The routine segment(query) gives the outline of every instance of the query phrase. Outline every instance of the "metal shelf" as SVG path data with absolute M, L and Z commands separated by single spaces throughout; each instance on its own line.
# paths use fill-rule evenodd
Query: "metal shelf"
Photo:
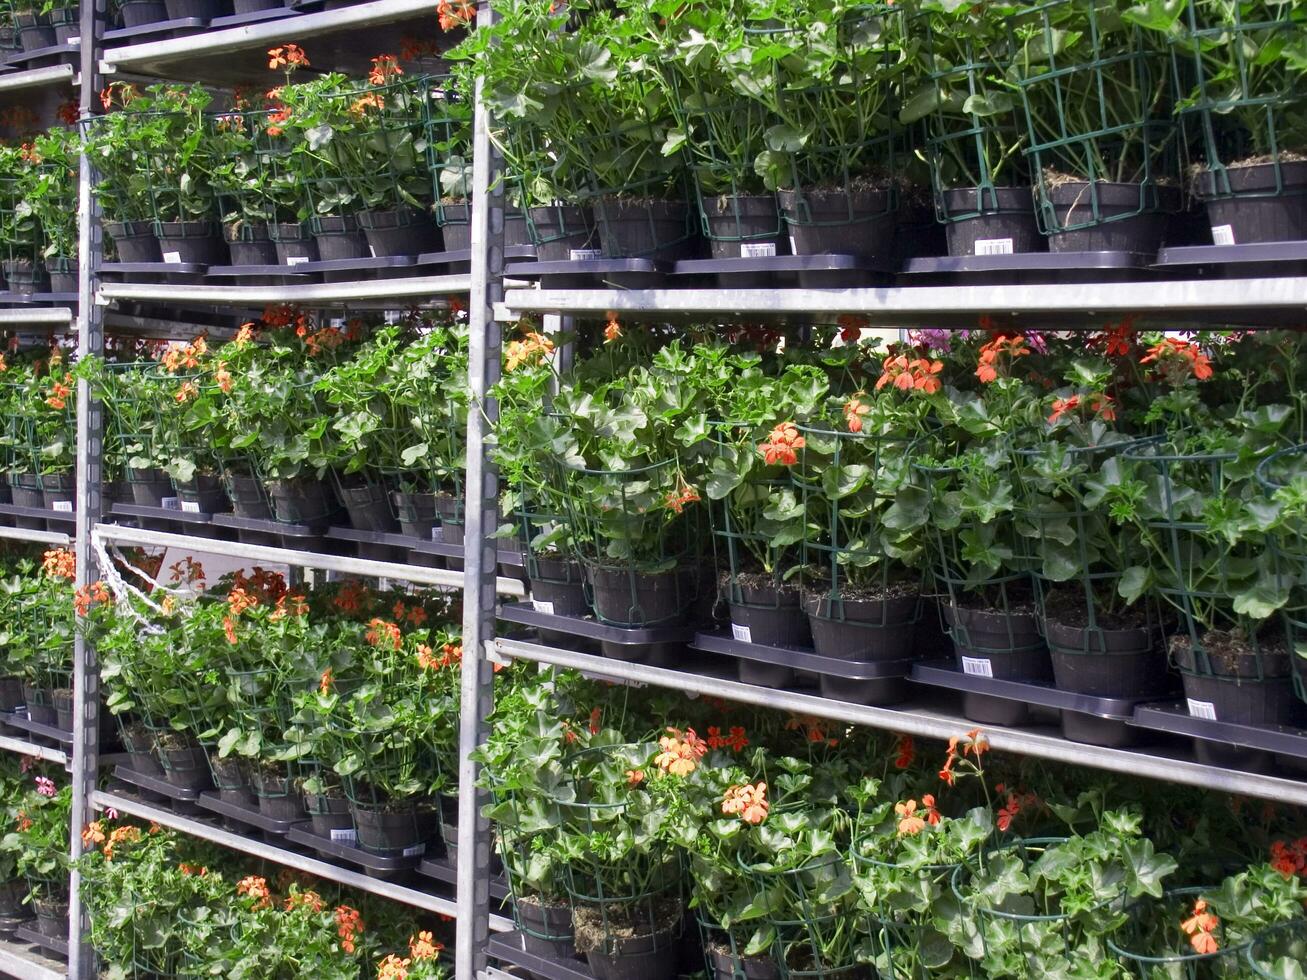
M 53 531 L 4 526 L 0 526 L 0 539 L 6 539 L 44 544 L 68 545 L 71 539 L 66 533 Z
M 709 316 L 730 319 L 763 317 L 828 321 L 843 313 L 862 313 L 875 324 L 973 327 L 979 314 L 1016 317 L 1037 326 L 1041 317 L 1056 317 L 1057 325 L 1098 325 L 1108 318 L 1131 313 L 1164 315 L 1170 321 L 1194 319 L 1211 322 L 1272 322 L 1278 318 L 1301 317 L 1307 309 L 1307 277 L 1169 280 L 1138 282 L 923 286 L 833 289 L 775 289 L 707 288 L 620 290 L 616 289 L 508 289 L 496 310 L 496 320 L 512 321 L 523 313 L 602 314 L 606 312 L 655 314 L 664 319 Z
M 35 744 L 25 740 L 8 736 L 0 736 L 0 750 L 38 758 L 61 765 L 66 766 L 68 762 L 68 756 L 63 750 Z
M 57 307 L 14 306 L 0 308 L 0 325 L 66 326 L 72 323 L 74 319 L 73 311 L 69 308 Z
M 1140 749 L 1115 749 L 1080 743 L 1041 730 L 980 726 L 964 717 L 932 709 L 874 707 L 824 698 L 815 695 L 755 686 L 721 678 L 580 653 L 525 641 L 499 638 L 486 642 L 488 656 L 514 658 L 581 670 L 592 675 L 707 695 L 858 725 L 924 737 L 945 740 L 977 727 L 982 727 L 993 748 L 1075 765 L 1084 766 L 1307 806 L 1307 782 L 1254 773 L 1245 773 Z
M 61 980 L 68 975 L 67 966 L 45 955 L 32 946 L 17 940 L 0 938 L 0 975 L 18 978 L 18 980 Z
M 144 803 L 132 798 L 109 792 L 99 791 L 93 794 L 92 804 L 97 810 L 112 807 L 119 812 L 152 821 L 190 835 L 332 881 L 411 906 L 447 915 L 456 913 L 456 902 L 421 890 L 370 876 L 271 844 L 222 829 L 202 820 L 178 815 L 169 810 Z M 514 924 L 506 917 L 491 915 L 492 927 L 498 931 L 510 931 Z
M 410 305 L 399 301 L 413 301 L 435 296 L 469 292 L 470 278 L 466 274 L 454 275 L 424 276 L 317 284 L 294 284 L 278 286 L 226 286 L 199 284 L 152 283 L 105 283 L 100 286 L 97 301 L 103 305 L 116 300 L 151 301 L 173 305 L 196 304 L 259 308 L 269 304 L 293 304 L 301 306 L 337 306 L 393 308 L 398 305 Z
M 77 87 L 76 72 L 71 64 L 59 64 L 50 66 L 13 72 L 0 75 L 0 96 L 13 91 L 67 83 L 70 87 Z
M 219 539 L 126 527 L 114 524 L 97 524 L 92 531 L 93 536 L 101 541 L 148 547 L 177 548 L 197 552 L 374 577 L 395 579 L 420 584 L 462 589 L 464 585 L 464 573 L 450 570 L 249 544 Z M 525 585 L 517 579 L 499 578 L 496 585 L 498 594 L 521 597 L 525 595 Z

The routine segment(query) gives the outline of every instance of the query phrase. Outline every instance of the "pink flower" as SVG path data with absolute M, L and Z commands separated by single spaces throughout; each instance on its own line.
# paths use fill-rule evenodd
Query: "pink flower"
M 118 811 L 112 807 L 108 807 L 104 810 L 106 818 L 112 821 L 116 821 L 119 817 Z
M 41 795 L 47 797 L 54 797 L 57 791 L 52 780 L 43 776 L 38 776 L 36 779 L 37 792 Z

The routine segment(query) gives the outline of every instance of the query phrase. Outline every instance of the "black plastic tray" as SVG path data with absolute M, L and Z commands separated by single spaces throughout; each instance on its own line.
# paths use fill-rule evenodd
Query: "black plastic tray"
M 103 41 L 110 44 L 115 44 L 119 42 L 135 44 L 150 40 L 161 40 L 195 32 L 204 28 L 206 24 L 205 20 L 193 17 L 153 22 L 133 27 L 125 27 L 107 31 L 103 36 Z
M 1136 727 L 1193 737 L 1198 739 L 1249 748 L 1307 760 L 1307 730 L 1283 726 L 1269 727 L 1249 726 L 1194 717 L 1189 714 L 1186 702 L 1182 700 L 1137 707 L 1130 723 Z
M 151 519 L 193 524 L 210 524 L 213 520 L 214 515 L 201 512 L 194 512 L 171 508 L 123 503 L 114 503 L 111 514 L 117 516 L 141 519 Z
M 34 922 L 34 918 L 31 913 L 16 915 L 0 915 L 0 936 L 14 936 L 17 928 L 26 926 Z
M 243 806 L 222 800 L 216 790 L 201 791 L 196 801 L 200 807 L 228 818 L 245 824 L 268 834 L 284 836 L 298 823 L 302 823 L 304 819 L 296 820 L 280 820 L 265 816 L 257 808 Z
M 414 550 L 422 542 L 421 538 L 392 532 L 381 532 L 355 529 L 351 527 L 333 526 L 326 530 L 325 538 L 356 543 L 369 544 L 401 549 Z
M 25 717 L 20 717 L 16 712 L 3 715 L 3 723 L 15 729 L 27 732 L 32 735 L 54 741 L 65 746 L 72 746 L 74 739 L 73 733 L 55 726 L 33 721 Z
M 1127 723 L 1134 715 L 1139 704 L 1158 700 L 1156 696 L 1129 698 L 1103 698 L 1063 691 L 1048 685 L 996 679 L 963 673 L 951 666 L 936 664 L 918 664 L 912 669 L 911 678 L 916 683 L 1030 704 L 1062 711 L 1069 711 Z
M 300 538 L 319 541 L 323 536 L 324 530 L 304 524 L 281 523 L 274 520 L 242 517 L 231 513 L 224 513 L 211 515 L 211 525 L 225 527 L 240 531 L 249 531 L 291 538 Z
M 197 803 L 202 791 L 174 786 L 162 778 L 139 772 L 127 765 L 119 765 L 114 768 L 114 777 L 138 788 L 183 803 Z
M 417 544 L 411 549 L 418 553 L 440 556 L 449 558 L 464 559 L 465 549 L 463 545 L 450 543 L 442 541 L 429 541 L 417 539 Z M 519 550 L 496 548 L 496 559 L 498 563 L 516 567 L 525 567 L 525 559 L 523 553 Z
M 722 286 L 750 286 L 763 277 L 772 285 L 783 285 L 792 283 L 811 288 L 833 288 L 888 282 L 897 270 L 897 264 L 891 261 L 875 264 L 857 256 L 836 254 L 786 255 L 713 259 L 694 259 L 677 261 L 673 274 L 676 278 L 712 276 Z
M 503 604 L 498 615 L 501 620 L 519 625 L 622 645 L 635 645 L 689 642 L 695 637 L 695 630 L 689 626 L 622 627 L 606 624 L 592 618 L 556 615 L 537 612 L 529 601 Z
M 539 956 L 525 951 L 522 947 L 522 933 L 518 931 L 492 934 L 487 942 L 487 953 L 489 957 L 526 970 L 532 975 L 550 980 L 595 980 L 595 974 L 585 962 L 579 959 L 564 960 L 556 958 Z
M 457 884 L 457 866 L 447 857 L 429 857 L 423 859 L 417 867 L 418 873 L 435 880 L 453 885 Z M 490 878 L 488 884 L 488 892 L 491 899 L 502 902 L 509 899 L 511 892 L 507 882 L 502 876 L 497 875 Z
M 702 651 L 755 661 L 854 680 L 867 680 L 908 676 L 912 671 L 916 658 L 887 661 L 859 661 L 821 656 L 810 649 L 780 647 L 735 640 L 729 634 L 700 632 L 695 634 L 691 647 Z
M 228 15 L 215 18 L 209 21 L 209 28 L 215 30 L 243 26 L 273 20 L 281 20 L 298 16 L 298 11 L 285 6 L 279 6 L 238 14 Z
M 48 61 L 51 65 L 78 57 L 79 53 L 79 47 L 70 43 L 65 43 L 27 51 L 19 51 L 11 53 L 6 60 L 7 65 L 18 66 L 37 67 L 35 63 Z
M 143 275 L 203 275 L 210 266 L 200 263 L 135 262 L 129 263 L 104 263 L 101 267 L 102 274 Z
M 1253 243 L 1226 245 L 1179 246 L 1164 248 L 1159 252 L 1156 264 L 1160 267 L 1207 265 L 1232 265 L 1293 262 L 1307 262 L 1307 241 L 1287 241 L 1281 242 Z
M 920 257 L 909 259 L 904 270 L 906 275 L 970 275 L 1019 272 L 1059 274 L 1078 270 L 1106 271 L 1113 270 L 1146 272 L 1154 262 L 1152 254 L 1117 251 L 1095 251 L 1091 252 L 1034 252 L 988 255 Z
M 9 503 L 0 503 L 0 515 L 42 520 L 50 520 L 68 523 L 76 523 L 76 514 L 72 512 L 21 506 Z
M 362 867 L 369 871 L 385 875 L 394 874 L 417 868 L 426 854 L 389 856 L 375 854 L 357 846 L 331 840 L 313 833 L 309 822 L 301 822 L 291 827 L 286 835 L 288 841 L 310 848 L 322 854 Z
M 672 262 L 647 258 L 595 258 L 567 260 L 515 263 L 504 271 L 507 276 L 539 280 L 547 288 L 577 288 L 610 284 L 625 288 L 655 288 L 663 283 L 675 268 Z
M 0 304 L 11 305 L 31 305 L 44 304 L 65 305 L 78 303 L 79 297 L 76 292 L 18 292 L 0 291 Z
M 31 925 L 18 925 L 14 930 L 14 935 L 18 940 L 41 948 L 66 960 L 68 956 L 68 943 L 66 939 L 58 939 L 46 936 L 40 932 L 34 921 Z

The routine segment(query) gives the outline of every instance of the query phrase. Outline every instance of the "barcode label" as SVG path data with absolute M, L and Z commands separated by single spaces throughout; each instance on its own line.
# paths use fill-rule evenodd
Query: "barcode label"
M 1215 721 L 1217 717 L 1214 703 L 1186 698 L 1188 707 L 1189 715 L 1196 718 Z
M 181 264 L 181 253 L 178 251 L 165 251 L 163 254 L 163 259 L 165 263 L 172 264 Z
M 741 642 L 751 643 L 751 631 L 750 627 L 732 623 L 731 626 L 733 640 Z
M 431 532 L 431 539 L 433 542 L 442 540 L 442 530 L 440 526 L 435 526 Z
M 424 854 L 426 850 L 426 843 L 420 843 L 403 849 L 402 854 L 405 857 L 419 856 Z
M 304 256 L 286 256 L 285 264 L 288 266 L 294 266 L 306 263 L 310 261 L 309 256 Z
M 774 257 L 776 254 L 776 244 L 773 242 L 741 242 L 740 245 L 741 256 L 745 258 L 768 257 Z
M 330 829 L 330 840 L 334 842 L 354 843 L 357 839 L 355 830 L 350 827 L 345 829 Z
M 200 504 L 196 501 L 181 501 L 180 509 L 184 512 L 191 513 L 200 513 Z
M 974 254 L 978 256 L 1014 254 L 1014 243 L 1012 238 L 976 240 Z
M 581 261 L 602 259 L 603 255 L 602 250 L 598 249 L 570 249 L 568 258 L 572 261 Z
M 1214 245 L 1226 246 L 1236 244 L 1234 233 L 1231 225 L 1227 225 L 1211 226 L 1212 237 Z
M 161 506 L 163 509 L 174 510 L 181 510 L 179 498 L 175 497 L 165 497 L 161 499 Z
M 535 612 L 550 615 L 554 615 L 554 606 L 552 602 L 532 599 L 532 604 Z
M 991 678 L 993 677 L 992 662 L 987 658 L 981 658 L 963 657 L 962 662 L 964 674 Z
M 52 503 L 52 509 L 57 512 L 71 512 L 74 510 L 72 501 L 57 500 Z

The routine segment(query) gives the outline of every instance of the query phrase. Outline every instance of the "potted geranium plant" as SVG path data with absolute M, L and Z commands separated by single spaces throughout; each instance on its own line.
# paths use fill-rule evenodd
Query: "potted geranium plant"
M 104 213 L 104 230 L 112 242 L 119 262 L 161 262 L 162 256 L 152 223 L 155 216 L 149 184 L 145 176 L 147 164 L 147 137 L 141 130 L 148 118 L 153 99 L 141 94 L 134 85 L 124 82 L 110 82 L 100 96 L 105 115 L 96 117 L 86 128 L 84 136 L 85 151 L 94 164 L 99 177 L 95 191 Z
M 9 290 L 16 293 L 30 293 L 38 290 L 44 283 L 44 269 L 41 259 L 43 242 L 40 223 L 28 197 L 28 192 L 41 159 L 32 143 L 25 143 L 20 146 L 0 146 L 0 267 Z
M 35 137 L 32 144 L 32 155 L 36 164 L 23 173 L 21 192 L 41 230 L 43 245 L 39 256 L 49 277 L 51 292 L 72 293 L 77 292 L 78 214 L 77 178 L 80 137 L 76 128 L 57 127 Z
M 4 838 L 4 849 L 15 851 L 17 872 L 26 878 L 30 889 L 27 898 L 35 911 L 40 932 L 47 937 L 62 938 L 67 935 L 69 907 L 68 882 L 72 792 L 70 784 L 60 788 L 46 775 L 36 775 L 19 801 L 12 828 Z

